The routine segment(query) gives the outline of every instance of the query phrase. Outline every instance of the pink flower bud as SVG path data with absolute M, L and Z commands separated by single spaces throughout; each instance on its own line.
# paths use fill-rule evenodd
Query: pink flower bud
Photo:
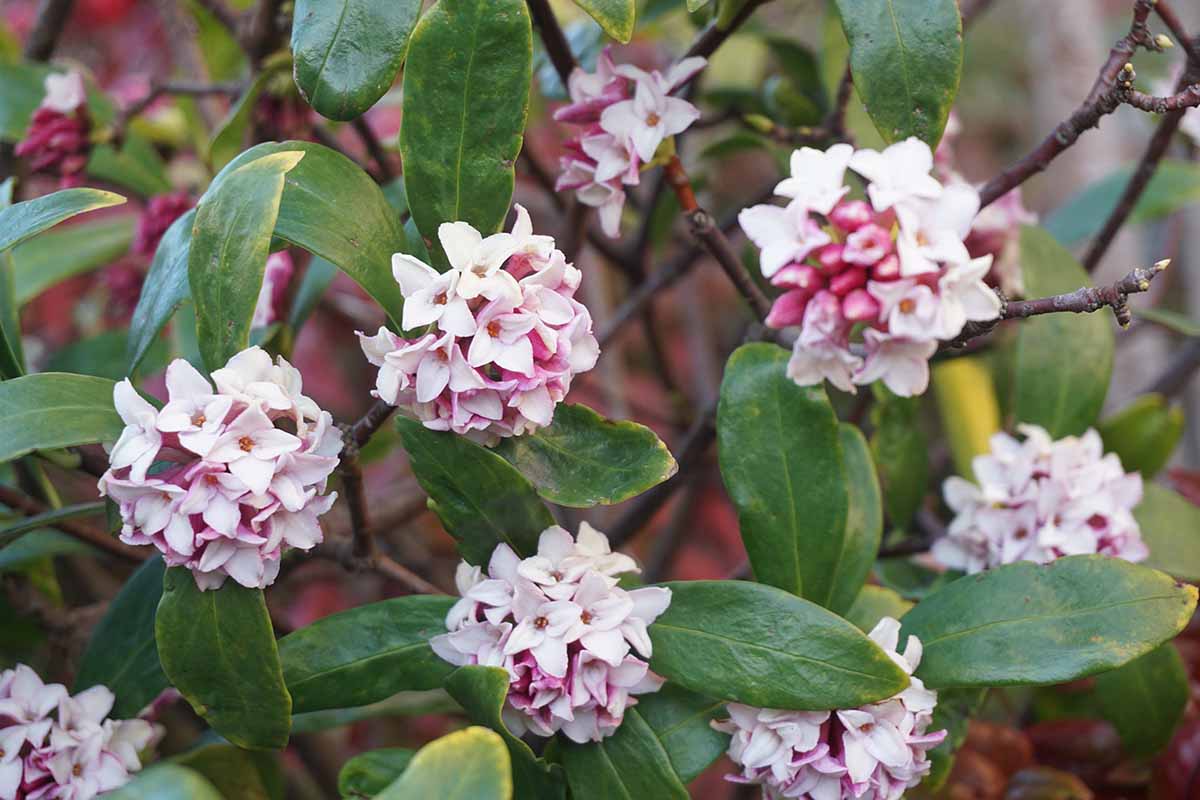
M 820 269 L 825 272 L 831 274 L 841 271 L 845 265 L 843 258 L 844 246 L 840 244 L 829 244 L 817 251 L 817 259 Z
M 842 202 L 831 211 L 829 218 L 834 225 L 846 232 L 853 232 L 872 221 L 874 216 L 869 204 L 861 200 L 850 200 Z
M 771 278 L 772 285 L 783 288 L 807 289 L 810 294 L 818 289 L 823 288 L 825 284 L 824 277 L 812 266 L 796 263 L 792 263 L 784 267 Z
M 830 279 L 829 290 L 839 296 L 845 296 L 851 291 L 865 286 L 867 281 L 867 272 L 865 268 L 859 267 L 853 267 L 842 272 Z
M 132 252 L 147 257 L 152 257 L 162 237 L 173 222 L 189 210 L 193 204 L 191 197 L 185 190 L 155 196 L 150 199 L 137 223 L 134 239 L 131 248 Z
M 782 295 L 776 299 L 766 319 L 767 326 L 778 329 L 802 323 L 805 309 L 811 296 L 811 292 L 804 289 L 795 289 Z
M 871 270 L 872 278 L 879 281 L 889 281 L 898 279 L 900 276 L 900 263 L 898 257 L 894 253 L 888 255 L 876 264 Z
M 844 317 L 852 322 L 868 322 L 877 319 L 880 311 L 880 303 L 863 288 L 851 290 L 842 300 L 842 310 Z

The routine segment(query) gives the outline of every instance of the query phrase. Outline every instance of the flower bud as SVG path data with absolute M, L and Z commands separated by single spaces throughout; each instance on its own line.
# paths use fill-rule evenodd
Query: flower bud
M 845 296 L 851 291 L 865 286 L 867 282 L 867 269 L 860 267 L 853 267 L 847 269 L 830 279 L 829 284 L 829 290 L 839 296 Z
M 871 294 L 864 289 L 860 288 L 851 291 L 845 296 L 842 302 L 842 312 L 844 317 L 851 322 L 869 322 L 877 319 L 880 311 L 880 304 Z
M 840 229 L 848 233 L 856 231 L 873 220 L 874 214 L 869 204 L 861 200 L 847 200 L 838 204 L 830 213 L 829 220 Z

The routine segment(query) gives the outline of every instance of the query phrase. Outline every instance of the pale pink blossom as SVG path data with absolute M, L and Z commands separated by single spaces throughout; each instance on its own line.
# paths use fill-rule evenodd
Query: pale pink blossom
M 861 384 L 868 384 L 880 379 L 896 395 L 908 397 L 922 394 L 927 389 L 929 378 L 929 360 L 937 350 L 937 342 L 933 340 L 915 340 L 880 332 L 870 328 L 863 333 L 866 346 L 866 357 L 862 367 L 854 376 L 854 380 Z
M 828 216 L 841 199 L 851 190 L 844 183 L 844 173 L 854 153 L 853 146 L 839 142 L 823 152 L 806 146 L 792 152 L 790 163 L 791 177 L 783 180 L 775 188 L 775 194 L 790 198 L 806 210 Z
M 795 262 L 802 262 L 818 248 L 831 242 L 829 235 L 822 230 L 818 222 L 810 217 L 807 209 L 797 200 L 785 207 L 763 204 L 742 210 L 738 217 L 739 224 L 750 240 L 760 248 L 760 267 L 764 277 L 770 278 L 787 264 Z
M 81 74 L 75 70 L 64 73 L 49 73 L 44 80 L 45 93 L 39 106 L 63 114 L 71 113 L 87 102 L 86 88 Z
M 984 281 L 992 265 L 992 257 L 988 255 L 965 262 L 952 265 L 941 274 L 938 283 L 939 311 L 939 339 L 952 339 L 958 335 L 968 321 L 987 321 L 995 319 L 1001 312 L 1001 302 L 998 296 Z
M 868 149 L 856 151 L 849 161 L 849 168 L 868 180 L 867 193 L 875 210 L 879 212 L 908 205 L 914 201 L 936 199 L 942 192 L 942 185 L 930 173 L 933 166 L 933 155 L 927 144 L 913 136 L 903 141 L 891 145 L 881 152 Z

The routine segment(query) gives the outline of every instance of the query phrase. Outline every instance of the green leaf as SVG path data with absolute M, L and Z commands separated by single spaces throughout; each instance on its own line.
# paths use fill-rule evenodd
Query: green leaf
M 188 268 L 191 234 L 196 212 L 193 208 L 172 223 L 160 241 L 144 281 L 141 293 L 131 319 L 127 351 L 129 363 L 128 372 L 132 374 L 153 345 L 160 330 L 188 297 Z
M 165 674 L 200 716 L 230 742 L 244 748 L 281 748 L 287 743 L 292 702 L 284 683 L 277 647 L 262 591 L 242 587 L 229 580 L 219 590 L 199 591 L 191 573 L 184 567 L 167 569 L 155 627 L 160 660 Z
M 68 219 L 82 213 L 125 203 L 127 199 L 115 193 L 89 188 L 74 188 L 60 191 L 27 201 L 14 204 L 0 210 L 0 251 L 7 250 Z
M 277 765 L 269 772 L 262 769 L 258 759 L 275 756 L 266 754 L 258 754 L 229 745 L 220 743 L 201 746 L 174 758 L 174 762 L 195 771 L 210 781 L 223 797 L 241 800 L 272 800 L 277 797 L 282 797 L 282 778 Z M 279 782 L 279 787 L 272 786 Z
M 471 564 L 487 564 L 497 544 L 506 543 L 521 557 L 535 554 L 540 533 L 554 524 L 554 519 L 527 479 L 497 454 L 464 438 L 448 432 L 431 431 L 416 421 L 398 416 L 396 423 L 414 475 L 429 497 L 429 502 L 449 534 L 457 541 L 460 555 Z
M 508 212 L 514 184 L 514 164 L 521 147 L 528 109 L 532 59 L 531 21 L 524 0 L 441 0 L 420 19 L 411 37 L 404 76 L 403 124 L 399 138 L 412 216 L 425 239 L 435 241 L 437 229 L 442 222 L 466 221 L 486 235 L 498 230 Z M 435 258 L 441 258 L 441 249 L 437 246 Z
M 881 483 L 888 518 L 893 526 L 903 529 L 910 524 L 926 493 L 929 479 L 928 441 L 919 422 L 920 398 L 904 398 L 894 395 L 879 382 L 873 386 L 875 401 L 870 416 L 874 429 L 871 438 L 871 450 Z
M 1195 338 L 1200 337 L 1200 323 L 1184 314 L 1166 309 L 1147 308 L 1138 310 L 1136 316 L 1184 336 Z
M 955 581 L 922 601 L 904 616 L 901 640 L 915 634 L 925 647 L 918 674 L 931 688 L 1036 685 L 1066 682 L 1119 667 L 1175 636 L 1187 623 L 1196 605 L 1197 588 L 1180 584 L 1160 572 L 1121 560 L 1102 556 L 1070 556 L 1042 566 L 1022 561 Z
M 1183 715 L 1190 696 L 1188 671 L 1176 647 L 1169 642 L 1117 669 L 1097 676 L 1096 691 L 1103 716 L 1117 727 L 1127 754 L 1137 757 L 1153 755 L 1166 746 Z
M 738 513 L 742 536 L 756 579 L 825 605 L 833 598 L 835 566 L 842 556 L 847 517 L 848 495 L 843 473 L 843 457 L 836 416 L 821 388 L 800 388 L 786 375 L 787 351 L 773 344 L 758 343 L 741 346 L 729 359 L 721 386 L 717 420 L 718 455 L 723 481 Z
M 1107 315 L 1102 313 L 1078 314 L 1056 313 L 1021 321 L 1018 329 L 1014 375 L 1014 411 L 1017 421 L 1042 425 L 1054 438 L 1083 433 L 1098 418 L 1108 387 L 1112 369 L 1114 346 L 1113 326 Z M 1024 225 L 1020 238 L 1022 268 L 1027 296 L 1036 298 L 1071 291 L 1090 284 L 1087 274 L 1071 254 L 1043 229 Z
M 151 557 L 131 575 L 114 599 L 92 634 L 77 671 L 74 690 L 77 692 L 102 683 L 114 692 L 116 699 L 111 716 L 121 719 L 133 718 L 169 685 L 160 663 L 155 638 L 155 614 L 162 593 L 165 564 L 160 557 Z
M 866 585 L 861 590 L 850 609 L 846 612 L 845 617 L 863 631 L 869 633 L 883 617 L 902 618 L 915 604 L 904 599 L 895 591 L 882 586 Z
M 340 727 L 367 720 L 420 716 L 435 714 L 451 714 L 462 711 L 460 707 L 445 691 L 439 689 L 422 692 L 402 692 L 383 701 L 365 706 L 304 713 L 293 715 L 292 734 L 318 732 Z
M 93 180 L 116 184 L 146 197 L 171 191 L 172 187 L 167 177 L 164 161 L 149 141 L 131 131 L 127 131 L 119 151 L 110 144 L 101 144 L 94 147 L 91 151 L 85 173 Z
M 327 118 L 346 121 L 356 118 L 372 107 L 390 88 L 403 61 L 409 38 L 421 8 L 419 0 L 297 0 L 291 38 L 295 81 L 302 95 L 314 109 Z
M 576 4 L 595 20 L 608 35 L 622 44 L 627 44 L 631 39 L 634 31 L 636 18 L 636 4 L 634 0 L 575 0 Z
M 710 722 L 714 719 L 724 718 L 724 703 L 696 693 L 668 682 L 657 692 L 639 696 L 636 712 L 650 729 L 670 760 L 672 766 L 682 782 L 687 783 L 694 779 L 726 751 L 730 736 L 712 729 Z
M 117 381 L 130 375 L 126 354 L 128 346 L 128 330 L 111 329 L 90 337 L 71 342 L 55 352 L 45 361 L 46 371 L 65 372 L 99 377 Z M 149 375 L 165 368 L 170 356 L 166 339 L 156 339 L 146 359 L 137 371 L 141 374 Z
M 326 259 L 314 255 L 305 270 L 303 278 L 293 299 L 288 324 L 293 330 L 298 332 L 307 320 L 336 275 L 337 267 Z
M 39 449 L 52 449 L 84 444 L 116 441 L 125 426 L 113 405 L 114 382 L 106 379 L 63 373 L 40 373 L 0 382 L 0 462 L 9 461 Z
M 1150 479 L 1166 465 L 1180 440 L 1184 431 L 1185 419 L 1182 407 L 1172 407 L 1163 395 L 1147 394 L 1138 398 L 1119 412 L 1101 421 L 1097 427 L 1103 441 L 1105 450 L 1117 453 L 1126 472 L 1140 472 L 1143 478 Z
M 251 323 L 261 286 L 284 185 L 284 177 L 305 155 L 300 152 L 281 152 L 257 159 L 237 169 L 216 192 L 206 195 L 198 207 L 193 227 L 188 266 L 190 292 L 195 305 L 198 335 L 203 358 L 210 371 L 222 367 L 228 359 L 248 347 Z
M 1195 582 L 1200 580 L 1200 509 L 1176 492 L 1157 484 L 1145 483 L 1143 501 L 1134 510 L 1134 516 L 1140 527 L 1142 536 L 1151 553 L 1143 565 L 1160 570 L 1181 579 Z
M 557 504 L 582 508 L 620 503 L 668 479 L 677 471 L 677 464 L 667 448 L 650 429 L 630 421 L 609 422 L 587 406 L 561 404 L 556 408 L 552 424 L 529 434 L 504 440 L 493 450 L 512 464 L 534 485 L 541 496 Z
M 25 304 L 50 287 L 70 277 L 110 264 L 128 252 L 134 234 L 135 216 L 123 215 L 84 221 L 44 234 L 26 242 L 13 250 L 15 294 L 17 305 Z
M 1059 241 L 1068 246 L 1081 242 L 1098 232 L 1116 206 L 1135 168 L 1131 165 L 1121 168 L 1112 174 L 1088 186 L 1065 202 L 1043 221 L 1044 227 Z M 1180 160 L 1166 159 L 1160 163 L 1129 217 L 1129 223 L 1138 224 L 1160 219 L 1200 200 L 1200 165 Z
M 511 761 L 516 798 L 535 798 L 539 800 L 563 800 L 566 786 L 561 768 L 536 757 L 525 742 L 508 731 L 501 718 L 501 712 L 507 695 L 509 680 L 508 672 L 500 667 L 466 666 L 458 669 L 446 680 L 445 687 L 448 693 L 463 706 L 471 720 L 500 734 L 506 744 Z
M 628 709 L 625 714 L 623 722 L 614 734 L 600 741 L 583 744 L 564 742 L 562 756 L 573 800 L 607 800 L 611 798 L 672 798 L 688 800 L 689 794 L 673 767 L 668 754 L 655 734 L 635 709 Z
M 938 699 L 928 731 L 946 730 L 948 734 L 941 744 L 929 751 L 929 758 L 932 764 L 929 775 L 922 781 L 923 785 L 932 792 L 940 789 L 952 769 L 957 750 L 965 743 L 968 733 L 970 717 L 976 714 L 986 698 L 987 689 L 944 689 L 938 692 Z
M 844 474 L 849 500 L 845 531 L 841 543 L 841 550 L 831 563 L 829 581 L 831 585 L 827 606 L 836 613 L 843 614 L 852 606 L 870 573 L 878 553 L 882 536 L 883 516 L 879 482 L 877 478 L 867 442 L 859 430 L 848 422 L 839 425 L 839 434 L 843 458 Z
M 25 373 L 25 366 L 19 314 L 19 303 L 16 297 L 15 268 L 11 252 L 0 253 L 0 379 L 8 379 L 18 377 Z M 11 176 L 0 183 L 0 209 L 11 208 L 14 180 Z
M 916 136 L 934 148 L 940 139 L 957 92 L 962 70 L 963 50 L 962 25 L 956 0 L 835 0 L 850 47 L 850 62 L 855 88 L 883 139 L 890 143 Z
M 265 69 L 249 84 L 230 108 L 224 119 L 218 124 L 208 145 L 208 161 L 211 168 L 217 171 L 224 169 L 244 148 L 251 125 L 251 118 L 258 101 L 264 90 L 277 74 L 278 69 Z
M 129 783 L 104 795 L 105 800 L 224 800 L 224 798 L 208 780 L 193 770 L 168 762 L 164 762 L 149 767 L 135 776 Z
M 874 643 L 850 623 L 821 607 L 774 587 L 741 581 L 691 581 L 664 584 L 672 591 L 671 605 L 649 629 L 653 645 L 651 667 L 656 673 L 684 687 L 721 699 L 762 707 L 804 710 L 853 707 L 889 697 L 906 687 L 908 678 Z
M 20 571 L 51 557 L 63 555 L 98 555 L 99 551 L 93 547 L 60 531 L 49 529 L 38 530 L 34 536 L 25 536 L 0 551 L 0 573 Z
M 686 0 L 686 8 L 689 13 L 694 13 L 710 3 L 712 0 Z
M 24 138 L 30 119 L 44 96 L 44 77 L 53 70 L 42 64 L 18 63 L 0 63 L 0 138 L 7 142 L 17 142 Z
M 918 601 L 923 599 L 953 581 L 961 577 L 965 574 L 956 570 L 938 571 L 932 570 L 908 559 L 900 558 L 891 558 L 878 561 L 873 572 L 881 585 L 896 592 L 904 599 Z
M 434 654 L 427 643 L 431 637 L 445 632 L 445 616 L 456 599 L 451 597 L 410 595 L 361 606 L 323 618 L 282 638 L 278 643 L 285 681 L 292 696 L 294 713 L 367 705 L 383 700 L 401 691 L 437 689 L 454 668 Z
M 408 767 L 400 777 L 377 796 L 377 800 L 415 800 L 419 798 L 437 798 L 441 800 L 508 800 L 513 797 L 513 780 L 510 771 L 510 760 L 501 737 L 486 728 L 472 727 L 439 738 L 421 748 L 413 757 Z
M 381 748 L 362 753 L 352 758 L 343 765 L 338 778 L 338 788 L 340 796 L 345 800 L 356 800 L 375 797 L 402 774 L 413 758 L 415 751 L 405 748 Z
M 85 516 L 92 516 L 105 513 L 105 505 L 103 501 L 95 501 L 58 508 L 54 508 L 36 515 L 21 518 L 18 522 L 0 529 L 0 547 L 4 547 L 15 541 L 27 533 L 39 528 L 52 526 L 56 523 Z

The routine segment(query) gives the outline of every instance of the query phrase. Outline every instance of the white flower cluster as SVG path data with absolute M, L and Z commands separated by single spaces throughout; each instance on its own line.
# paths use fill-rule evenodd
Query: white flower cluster
M 72 697 L 61 684 L 45 684 L 29 666 L 19 665 L 0 674 L 0 800 L 87 800 L 126 784 L 132 773 L 142 769 L 138 753 L 152 745 L 160 733 L 153 724 L 139 719 L 118 721 L 106 718 L 116 698 L 105 686 L 95 686 Z
M 431 646 L 440 657 L 454 664 L 502 667 L 507 670 L 511 681 L 503 715 L 504 723 L 518 736 L 528 731 L 545 738 L 560 730 L 574 742 L 598 741 L 614 732 L 621 723 L 626 708 L 637 704 L 636 695 L 659 690 L 663 681 L 647 668 L 652 649 L 647 627 L 669 606 L 671 594 L 667 588 L 649 587 L 626 591 L 617 586 L 617 574 L 639 571 L 631 557 L 611 551 L 607 537 L 584 522 L 576 540 L 558 525 L 548 528 L 540 536 L 537 555 L 521 560 L 507 544 L 496 547 L 485 575 L 480 568 L 461 562 L 455 579 L 461 598 L 447 615 L 448 633 L 431 639 Z
M 946 567 L 973 573 L 1017 561 L 1049 562 L 1066 555 L 1099 553 L 1138 562 L 1149 554 L 1132 511 L 1142 498 L 1142 479 L 1138 473 L 1125 473 L 1117 454 L 1104 454 L 1101 440 L 1096 430 L 1054 441 L 1043 428 L 1033 425 L 1020 425 L 1023 441 L 1001 432 L 991 438 L 991 453 L 975 457 L 972 466 L 979 485 L 954 475 L 946 480 L 943 489 L 944 499 L 956 515 L 944 537 L 935 542 L 931 554 Z
M 730 782 L 761 785 L 765 799 L 796 798 L 803 800 L 840 800 L 847 797 L 868 800 L 899 800 L 907 789 L 917 785 L 930 769 L 927 751 L 944 741 L 947 731 L 927 732 L 937 700 L 936 692 L 926 689 L 919 678 L 911 677 L 909 687 L 890 699 L 853 709 L 813 712 L 761 709 L 738 704 L 728 704 L 730 719 L 711 723 L 715 729 L 732 735 L 728 755 L 742 770 L 726 777 Z M 903 655 L 897 653 L 900 622 L 885 616 L 869 635 L 910 677 L 920 662 L 922 650 L 919 640 L 910 635 Z
M 167 369 L 168 402 L 160 411 L 140 396 L 127 379 L 114 389 L 115 407 L 127 426 L 110 453 L 110 468 L 99 481 L 100 493 L 117 501 L 124 524 L 120 539 L 132 545 L 152 544 L 162 552 L 168 565 L 189 567 L 202 590 L 219 588 L 228 576 L 245 587 L 265 587 L 275 580 L 284 547 L 308 550 L 324 538 L 317 518 L 332 506 L 337 493 L 324 494 L 327 480 L 339 461 L 341 435 L 330 415 L 303 394 L 300 373 L 281 357 L 273 364 L 268 353 L 254 346 L 232 357 L 225 367 L 211 373 L 216 389 L 190 364 L 178 358 Z

